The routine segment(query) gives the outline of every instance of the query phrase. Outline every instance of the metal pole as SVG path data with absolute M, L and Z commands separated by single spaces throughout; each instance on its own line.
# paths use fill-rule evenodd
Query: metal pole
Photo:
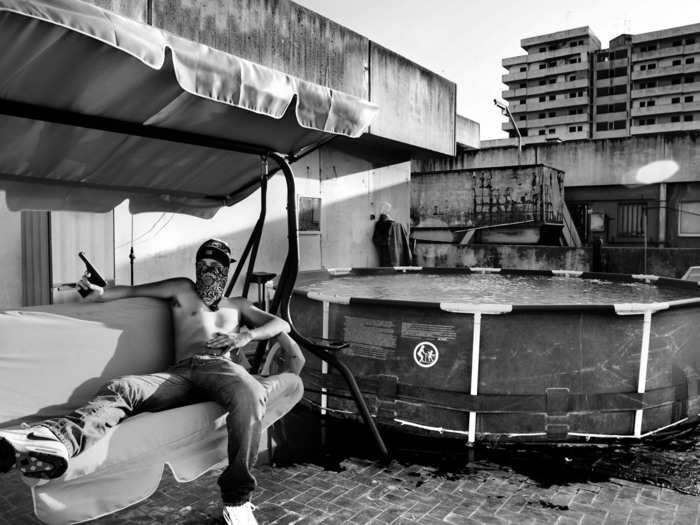
M 648 245 L 647 236 L 647 232 L 648 224 L 647 226 L 648 216 L 646 205 L 643 208 L 643 224 L 644 242 L 643 265 L 643 272 L 646 276 L 647 272 L 647 243 Z

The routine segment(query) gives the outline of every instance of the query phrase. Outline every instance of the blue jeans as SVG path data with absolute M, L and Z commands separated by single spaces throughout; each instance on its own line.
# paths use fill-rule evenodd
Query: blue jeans
M 125 376 L 112 380 L 103 386 L 88 404 L 63 417 L 44 421 L 38 424 L 51 429 L 67 447 L 72 458 L 103 437 L 108 430 L 127 417 L 143 412 L 156 412 L 204 401 L 216 401 L 227 410 L 228 450 L 229 465 L 218 479 L 224 505 L 239 505 L 247 501 L 256 485 L 251 469 L 256 460 L 263 427 L 263 418 L 269 406 L 275 417 L 280 417 L 299 401 L 303 392 L 301 378 L 289 372 L 267 377 L 252 376 L 241 366 L 224 357 L 201 355 L 181 361 L 164 373 Z

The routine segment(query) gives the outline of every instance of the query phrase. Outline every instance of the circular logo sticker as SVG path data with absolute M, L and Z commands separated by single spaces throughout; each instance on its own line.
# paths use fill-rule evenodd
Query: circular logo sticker
M 420 367 L 427 368 L 431 367 L 437 363 L 439 356 L 438 348 L 433 343 L 427 342 L 421 342 L 414 348 L 413 355 L 415 361 Z

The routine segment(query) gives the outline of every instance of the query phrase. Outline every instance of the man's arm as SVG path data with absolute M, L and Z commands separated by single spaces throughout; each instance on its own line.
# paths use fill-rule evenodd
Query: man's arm
M 173 298 L 186 289 L 190 284 L 189 280 L 182 278 L 169 279 L 161 281 L 133 286 L 116 286 L 104 288 L 90 283 L 84 275 L 78 283 L 78 287 L 86 290 L 90 292 L 86 299 L 89 301 L 99 301 L 103 302 L 132 297 L 148 297 L 169 300 Z
M 280 354 L 275 358 L 280 365 L 279 373 L 284 372 L 288 372 L 299 375 L 305 363 L 305 359 L 299 345 L 286 333 L 278 335 L 276 339 L 280 346 L 281 350 Z

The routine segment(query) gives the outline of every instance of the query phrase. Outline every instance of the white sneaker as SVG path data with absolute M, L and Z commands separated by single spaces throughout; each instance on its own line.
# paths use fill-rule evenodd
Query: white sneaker
M 252 512 L 257 509 L 252 503 L 248 502 L 238 506 L 225 506 L 223 512 L 224 519 L 227 525 L 259 525 Z
M 48 480 L 60 477 L 67 470 L 69 457 L 67 447 L 47 428 L 38 426 L 29 428 L 13 429 L 0 429 L 0 461 L 3 471 L 8 471 L 11 467 L 13 462 L 24 476 Z

